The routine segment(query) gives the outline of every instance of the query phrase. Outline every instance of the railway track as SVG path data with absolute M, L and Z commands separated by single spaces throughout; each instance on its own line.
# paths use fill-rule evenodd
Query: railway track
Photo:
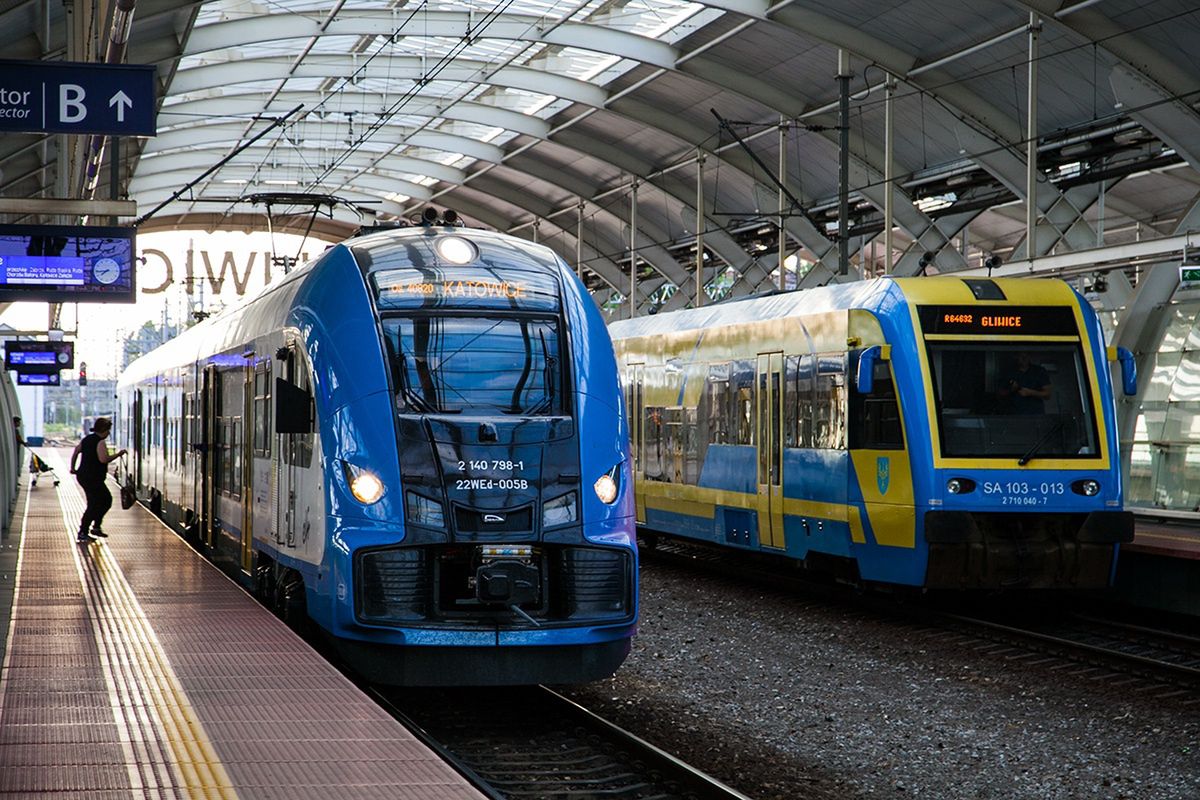
M 960 634 L 1034 654 L 1086 664 L 1163 685 L 1168 693 L 1182 688 L 1189 693 L 1200 693 L 1200 636 L 1112 616 L 1100 616 L 1071 609 L 1072 599 L 1060 593 L 1052 596 L 1063 608 L 1047 611 L 1044 596 L 1031 602 L 1015 602 L 1000 594 L 981 601 L 972 598 L 965 603 L 960 595 L 951 600 L 918 595 L 888 594 L 856 591 L 852 587 L 808 580 L 804 573 L 787 564 L 752 554 L 745 558 L 690 543 L 660 539 L 655 546 L 642 549 L 642 561 L 663 563 L 752 582 L 757 587 L 786 592 L 803 599 L 852 604 L 858 609 L 929 629 L 952 627 Z M 1094 606 L 1099 596 L 1093 592 L 1087 596 Z
M 999 617 L 986 613 L 956 614 L 941 612 L 946 618 L 990 631 L 994 636 L 1017 640 L 1048 653 L 1069 655 L 1072 659 L 1195 690 L 1200 690 L 1200 636 L 1076 612 L 1065 611 L 1051 616 L 1024 615 L 1016 618 Z
M 374 689 L 372 694 L 415 733 L 457 767 L 487 795 L 496 800 L 536 800 L 610 798 L 625 800 L 744 800 L 748 798 L 545 687 L 433 690 Z

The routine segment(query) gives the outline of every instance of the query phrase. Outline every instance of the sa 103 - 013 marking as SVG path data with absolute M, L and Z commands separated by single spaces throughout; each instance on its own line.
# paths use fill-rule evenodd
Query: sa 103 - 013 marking
M 1014 481 L 1004 482 L 984 481 L 981 488 L 984 495 L 993 496 L 1000 495 L 1001 505 L 1042 505 L 1047 503 L 1051 497 L 1066 495 L 1066 484 L 1061 482 L 1046 482 L 1034 483 L 1023 481 Z

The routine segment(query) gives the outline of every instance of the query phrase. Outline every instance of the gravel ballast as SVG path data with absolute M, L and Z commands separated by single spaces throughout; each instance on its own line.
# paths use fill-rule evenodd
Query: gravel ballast
M 757 589 L 746 584 L 651 563 L 642 565 L 640 631 L 628 660 L 613 679 L 567 690 L 575 700 L 757 800 L 916 796 L 936 798 L 1138 798 L 1193 800 L 1200 798 L 1200 697 L 1180 691 L 1173 695 L 1102 671 L 1049 658 L 1014 660 L 1013 653 L 946 634 L 871 617 L 840 606 Z

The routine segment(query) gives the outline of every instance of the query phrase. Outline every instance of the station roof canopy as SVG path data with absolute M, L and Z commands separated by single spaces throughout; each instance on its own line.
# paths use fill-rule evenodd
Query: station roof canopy
M 1200 227 L 1200 52 L 1200 7 L 1192 0 L 960 0 L 780 0 L 427 0 L 135 1 L 126 62 L 156 64 L 161 89 L 157 137 L 123 143 L 120 187 L 145 211 L 169 200 L 142 228 L 243 226 L 261 220 L 267 198 L 275 224 L 304 228 L 311 203 L 326 234 L 345 234 L 365 223 L 412 217 L 427 205 L 454 208 L 469 222 L 543 240 L 573 262 L 577 252 L 593 288 L 626 290 L 632 224 L 645 293 L 691 284 L 699 193 L 708 278 L 730 274 L 737 293 L 762 290 L 774 280 L 778 223 L 786 230 L 788 250 L 816 264 L 808 280 L 827 280 L 837 265 L 839 50 L 849 56 L 850 232 L 854 262 L 874 268 L 883 258 L 882 213 L 890 197 L 896 230 L 896 271 L 912 274 L 926 252 L 943 272 L 977 265 L 984 256 L 1024 257 Z M 0 52 L 13 59 L 60 58 L 68 51 L 65 5 L 49 0 L 0 0 Z M 21 134 L 0 141 L 0 196 L 66 196 L 84 185 L 65 186 L 57 137 Z M 1038 234 L 1027 243 L 1024 209 L 1030 53 L 1037 73 Z M 894 179 L 886 181 L 885 136 L 889 108 L 894 134 Z M 668 307 L 688 302 L 688 290 L 655 297 Z M 774 178 L 782 170 L 788 195 L 783 199 Z

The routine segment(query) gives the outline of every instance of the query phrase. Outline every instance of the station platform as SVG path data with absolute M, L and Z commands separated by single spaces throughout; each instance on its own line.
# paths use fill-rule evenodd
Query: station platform
M 258 800 L 320 798 L 482 798 L 477 790 L 343 676 L 291 630 L 140 506 L 124 512 L 117 503 L 104 522 L 109 538 L 77 546 L 74 533 L 85 503 L 64 462 L 69 451 L 38 450 L 62 478 L 59 488 L 44 477 L 34 488 L 24 476 L 12 532 L 0 545 L 0 622 L 5 630 L 0 688 L 0 798 L 254 798 Z
M 1155 516 L 1133 509 L 1137 515 L 1134 541 L 1121 547 L 1114 589 L 1118 598 L 1133 605 L 1196 617 L 1200 617 L 1200 527 L 1192 515 L 1180 515 L 1176 518 Z

